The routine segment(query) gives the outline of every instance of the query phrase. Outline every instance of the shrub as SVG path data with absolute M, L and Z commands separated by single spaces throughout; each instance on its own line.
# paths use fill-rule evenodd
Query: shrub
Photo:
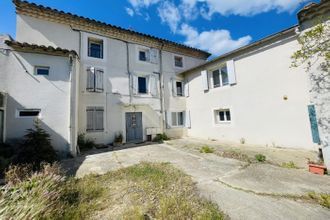
M 214 151 L 214 149 L 206 145 L 202 147 L 201 146 L 200 153 L 213 153 Z
M 288 163 L 284 162 L 282 163 L 281 167 L 286 168 L 297 169 L 298 168 L 293 161 L 289 161 L 291 162 L 286 162 Z
M 266 156 L 261 154 L 257 154 L 256 156 L 255 154 L 255 158 L 257 162 L 265 162 L 266 160 Z
M 80 150 L 85 151 L 83 150 L 88 150 L 93 148 L 97 146 L 96 145 L 93 140 L 86 138 L 85 134 L 84 133 L 80 133 L 82 134 L 79 134 L 77 139 L 77 143 L 80 149 Z
M 49 219 L 54 216 L 61 216 L 63 209 L 60 201 L 61 197 L 63 180 L 64 180 L 62 176 L 58 174 L 59 168 L 57 164 L 53 165 L 43 164 L 40 171 L 26 175 L 20 174 L 16 179 L 12 176 L 11 182 L 1 188 L 0 199 L 0 219 Z M 25 168 L 19 168 L 16 166 L 9 169 L 7 173 L 16 173 L 19 171 L 25 170 Z
M 154 136 L 153 142 L 157 142 L 162 143 L 164 141 L 169 140 L 169 137 L 164 133 L 162 134 L 157 134 L 155 138 Z
M 42 129 L 38 120 L 36 120 L 34 124 L 34 129 L 27 129 L 27 133 L 24 137 L 22 142 L 20 146 L 20 150 L 13 160 L 14 164 L 32 164 L 34 169 L 35 170 L 39 169 L 42 162 L 46 162 L 51 163 L 57 160 L 57 155 L 51 144 L 50 135 L 43 129 Z
M 122 143 L 123 141 L 123 136 L 121 132 L 119 132 L 119 133 L 115 135 L 115 137 L 114 142 L 117 143 Z

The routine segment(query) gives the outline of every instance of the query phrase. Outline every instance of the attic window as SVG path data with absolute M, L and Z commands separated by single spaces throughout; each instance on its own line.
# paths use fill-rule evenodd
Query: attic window
M 179 56 L 174 56 L 175 67 L 179 67 L 182 68 L 183 66 L 183 57 Z
M 91 57 L 96 58 L 103 59 L 103 40 L 91 38 L 88 38 L 88 56 Z

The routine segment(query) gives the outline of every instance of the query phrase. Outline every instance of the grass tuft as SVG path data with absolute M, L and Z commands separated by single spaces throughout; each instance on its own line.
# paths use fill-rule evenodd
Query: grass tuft
M 281 167 L 291 169 L 299 169 L 299 167 L 297 167 L 293 161 L 289 161 L 291 162 L 283 162 L 281 165 Z
M 199 151 L 201 152 L 199 153 L 214 153 L 214 149 L 206 145 L 204 146 L 202 146 Z
M 266 160 L 266 156 L 262 154 L 256 154 L 255 157 L 256 161 L 259 162 L 265 162 Z
M 321 205 L 325 207 L 330 209 L 330 194 L 326 193 L 320 193 L 310 192 L 308 195 L 309 197 Z

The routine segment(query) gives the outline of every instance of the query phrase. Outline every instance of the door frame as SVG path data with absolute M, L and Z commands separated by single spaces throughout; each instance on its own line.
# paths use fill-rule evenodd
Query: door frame
M 138 112 L 125 112 L 125 135 L 126 143 L 134 143 L 143 142 L 144 140 L 143 123 L 143 115 L 142 111 Z M 140 113 L 141 115 L 141 120 L 140 118 L 141 126 L 141 131 L 140 129 L 141 134 L 141 138 L 139 139 L 137 138 L 130 140 L 128 139 L 129 135 L 128 136 L 129 129 L 128 131 L 129 127 L 127 125 L 128 121 L 127 123 L 127 117 L 128 115 L 137 114 L 135 113 Z M 134 136 L 136 137 L 136 135 Z

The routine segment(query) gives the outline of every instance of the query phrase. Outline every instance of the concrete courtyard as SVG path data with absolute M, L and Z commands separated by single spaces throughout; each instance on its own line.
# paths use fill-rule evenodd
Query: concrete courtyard
M 292 161 L 299 166 L 303 165 L 304 157 L 312 157 L 314 152 L 268 148 L 250 148 L 248 155 L 251 150 L 261 152 L 270 158 L 271 163 L 250 163 L 230 158 L 225 158 L 213 153 L 207 154 L 198 152 L 199 140 L 189 139 L 179 139 L 160 144 L 155 144 L 113 151 L 97 153 L 63 161 L 63 166 L 78 178 L 91 173 L 103 174 L 109 171 L 136 164 L 142 161 L 155 162 L 169 162 L 190 175 L 197 184 L 200 194 L 213 201 L 232 219 L 330 219 L 330 209 L 325 208 L 313 202 L 300 199 L 299 196 L 306 196 L 309 192 L 330 193 L 330 177 L 311 174 L 304 169 L 289 169 L 278 166 L 281 160 Z M 209 141 L 208 145 L 216 146 L 223 146 L 218 143 Z M 226 145 L 228 151 L 230 146 Z M 284 154 L 285 158 L 280 155 Z

